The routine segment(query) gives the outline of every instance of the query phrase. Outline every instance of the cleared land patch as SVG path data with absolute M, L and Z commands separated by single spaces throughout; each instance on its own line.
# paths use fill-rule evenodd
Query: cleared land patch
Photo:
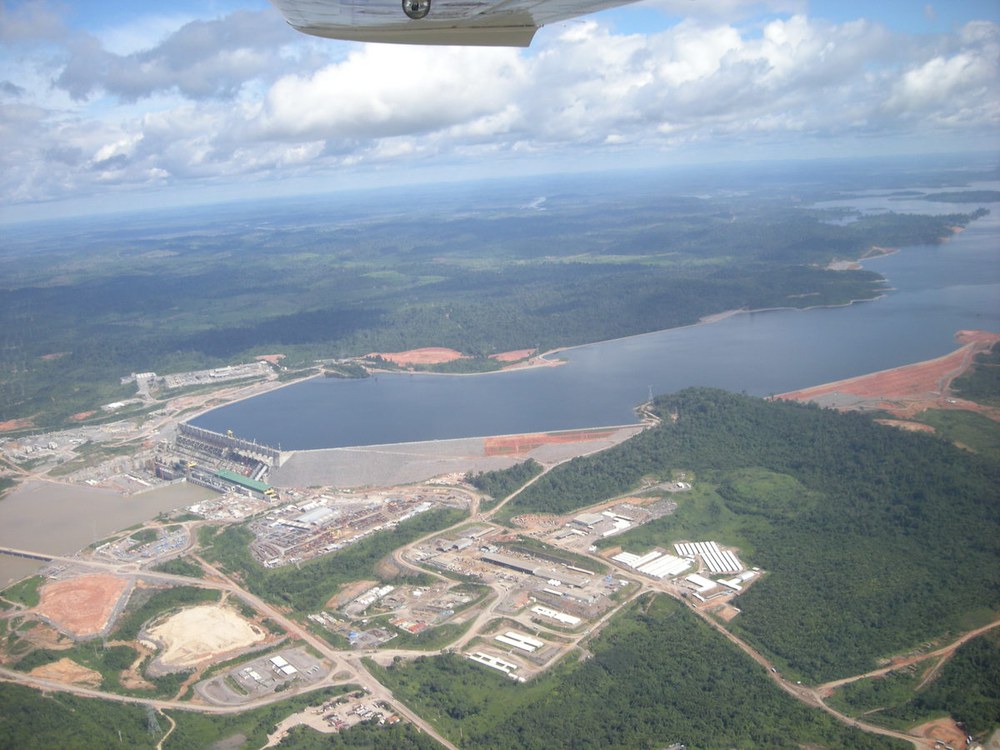
M 904 419 L 911 417 L 929 408 L 961 409 L 979 412 L 994 419 L 1000 418 L 997 410 L 948 395 L 948 389 L 952 381 L 971 366 L 976 354 L 989 350 L 1000 338 L 1000 334 L 981 331 L 959 331 L 955 336 L 963 345 L 951 354 L 930 360 L 779 395 L 780 399 L 810 401 L 840 409 L 884 410 Z
M 400 366 L 444 364 L 456 360 L 466 358 L 462 353 L 452 349 L 440 347 L 426 347 L 400 352 L 394 352 L 384 353 L 378 352 L 367 355 L 369 357 L 379 357 Z
M 535 449 L 545 445 L 553 445 L 572 444 L 606 439 L 616 432 L 617 428 L 591 430 L 580 430 L 561 432 L 528 434 L 485 438 L 484 444 L 484 455 L 489 456 L 524 455 Z
M 46 618 L 63 631 L 79 638 L 94 636 L 100 633 L 108 624 L 128 585 L 127 580 L 111 575 L 95 574 L 47 584 L 40 590 L 40 602 L 35 611 Z
M 55 662 L 35 668 L 29 674 L 39 677 L 65 683 L 80 684 L 95 687 L 101 686 L 103 676 L 95 670 L 87 668 L 67 658 L 63 658 Z
M 180 611 L 148 630 L 148 635 L 162 644 L 162 651 L 158 660 L 163 667 L 170 669 L 185 669 L 199 665 L 221 654 L 237 651 L 267 639 L 267 634 L 261 628 L 245 619 L 228 607 L 217 605 L 200 605 Z
M 536 350 L 534 349 L 519 349 L 490 355 L 490 358 L 502 362 L 516 362 L 527 358 L 534 354 Z

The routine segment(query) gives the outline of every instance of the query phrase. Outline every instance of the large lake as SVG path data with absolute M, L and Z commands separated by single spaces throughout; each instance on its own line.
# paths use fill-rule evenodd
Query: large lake
M 865 261 L 865 267 L 887 276 L 893 290 L 881 299 L 839 308 L 765 311 L 735 315 L 714 323 L 653 333 L 565 350 L 559 356 L 569 364 L 559 367 L 470 376 L 387 374 L 363 380 L 313 379 L 208 412 L 192 421 L 195 425 L 221 432 L 230 429 L 237 435 L 288 450 L 301 450 L 509 434 L 634 423 L 633 408 L 654 393 L 667 393 L 698 384 L 758 395 L 779 393 L 940 356 L 956 348 L 955 332 L 964 329 L 1000 330 L 1000 204 L 987 204 L 992 213 L 940 246 L 911 247 L 893 255 Z M 873 196 L 848 202 L 861 209 L 948 213 L 973 210 L 966 205 L 897 200 Z

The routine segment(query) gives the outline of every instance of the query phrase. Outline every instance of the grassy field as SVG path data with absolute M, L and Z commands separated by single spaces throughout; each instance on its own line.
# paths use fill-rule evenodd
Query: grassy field
M 917 420 L 933 427 L 940 436 L 991 461 L 1000 461 L 1000 424 L 982 415 L 966 411 L 944 410 L 927 410 L 917 416 Z

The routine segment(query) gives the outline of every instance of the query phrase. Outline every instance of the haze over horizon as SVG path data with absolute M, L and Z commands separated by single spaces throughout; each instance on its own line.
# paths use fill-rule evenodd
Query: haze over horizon
M 82 0 L 70 6 L 44 0 L 12 1 L 0 5 L 0 222 L 50 218 L 131 208 L 181 205 L 468 178 L 702 162 L 961 152 L 1000 153 L 1000 6 L 990 2 L 869 4 L 797 0 L 653 0 L 541 29 L 531 49 L 430 48 L 338 42 L 298 35 L 265 0 L 221 0 L 207 4 L 183 0 L 168 7 Z

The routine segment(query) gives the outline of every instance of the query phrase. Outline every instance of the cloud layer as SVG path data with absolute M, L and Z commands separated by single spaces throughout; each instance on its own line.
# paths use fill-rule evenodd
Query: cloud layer
M 947 150 L 958 147 L 997 149 L 1000 126 L 1000 26 L 986 21 L 970 22 L 948 34 L 908 36 L 863 20 L 835 23 L 797 13 L 798 2 L 771 3 L 770 21 L 726 23 L 724 3 L 701 3 L 713 10 L 655 33 L 623 35 L 594 20 L 571 22 L 540 33 L 532 50 L 406 47 L 344 44 L 295 35 L 273 11 L 236 12 L 219 18 L 184 22 L 144 49 L 117 54 L 96 34 L 70 29 L 48 5 L 31 2 L 0 12 L 0 140 L 0 204 L 43 201 L 135 188 L 181 188 L 188 186 L 417 165 L 482 163 L 533 156 L 587 159 L 771 146 L 835 154 L 859 140 L 906 141 Z M 669 14 L 679 3 L 665 2 Z

